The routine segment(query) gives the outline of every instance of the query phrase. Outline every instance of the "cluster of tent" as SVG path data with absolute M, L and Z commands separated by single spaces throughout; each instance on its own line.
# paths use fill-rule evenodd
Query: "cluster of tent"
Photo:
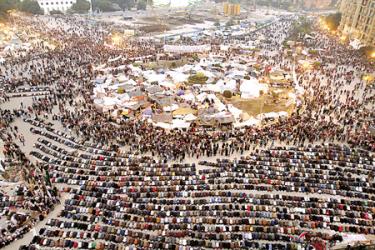
M 97 76 L 94 82 L 95 86 L 92 97 L 96 108 L 104 112 L 109 112 L 113 117 L 124 118 L 145 119 L 157 126 L 168 129 L 181 128 L 189 128 L 192 122 L 210 126 L 232 124 L 236 127 L 251 126 L 259 124 L 264 117 L 251 117 L 245 112 L 220 98 L 226 90 L 235 95 L 239 95 L 243 99 L 250 99 L 259 97 L 263 93 L 268 93 L 268 85 L 260 83 L 256 77 L 250 76 L 249 72 L 253 70 L 252 66 L 253 62 L 244 63 L 244 58 L 239 57 L 227 62 L 224 57 L 216 54 L 212 54 L 195 64 L 188 64 L 172 70 L 144 70 L 133 65 L 125 65 L 115 68 L 108 68 L 104 66 L 96 68 Z M 203 75 L 207 80 L 205 84 L 191 82 L 191 75 Z M 270 114 L 274 117 L 284 116 L 287 112 Z M 127 72 L 114 75 L 110 72 Z

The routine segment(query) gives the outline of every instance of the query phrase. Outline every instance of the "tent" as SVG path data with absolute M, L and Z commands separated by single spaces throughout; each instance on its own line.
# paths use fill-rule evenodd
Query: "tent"
M 253 126 L 257 126 L 261 121 L 252 117 L 247 120 L 240 123 L 235 123 L 234 126 L 235 128 L 248 127 Z
M 197 117 L 193 114 L 189 114 L 185 116 L 184 119 L 186 121 L 193 121 L 197 119 Z
M 0 172 L 6 171 L 5 170 L 5 169 L 2 164 L 3 163 L 3 159 L 1 157 L 0 160 Z
M 172 116 L 171 114 L 163 113 L 161 114 L 153 114 L 152 116 L 152 120 L 157 123 L 161 122 L 162 123 L 167 123 L 172 122 Z
M 173 81 L 177 83 L 182 82 L 186 82 L 188 80 L 189 76 L 189 75 L 186 74 L 178 71 L 169 71 L 165 73 L 170 76 L 173 80 Z
M 229 104 L 227 105 L 228 109 L 228 110 L 233 116 L 236 120 L 240 119 L 241 115 L 243 112 L 243 111 L 237 108 L 231 104 Z
M 182 129 L 182 128 L 186 129 L 190 127 L 190 123 L 185 121 L 186 120 L 177 119 L 173 119 L 172 124 L 172 129 L 179 128 L 177 129 Z
M 178 109 L 180 107 L 176 104 L 171 104 L 173 105 L 163 107 L 163 111 L 168 112 L 172 112 Z
M 142 114 L 143 116 L 148 117 L 152 117 L 152 115 L 153 113 L 151 108 L 148 108 L 144 110 Z
M 216 83 L 217 90 L 218 88 L 221 94 L 222 93 L 227 90 L 231 91 L 232 93 L 236 92 L 237 86 L 237 84 L 235 80 L 233 79 L 226 81 L 225 81 L 221 79 Z
M 241 98 L 245 99 L 258 98 L 260 95 L 260 91 L 263 91 L 265 94 L 268 90 L 268 86 L 265 84 L 260 84 L 258 80 L 254 78 L 249 79 L 251 80 L 244 80 L 240 86 Z
M 157 122 L 153 124 L 157 127 L 159 127 L 165 129 L 172 129 L 172 128 L 171 124 L 163 122 Z
M 187 101 L 194 101 L 195 99 L 195 98 L 194 94 L 190 93 L 188 94 L 187 94 L 180 96 L 181 98 Z

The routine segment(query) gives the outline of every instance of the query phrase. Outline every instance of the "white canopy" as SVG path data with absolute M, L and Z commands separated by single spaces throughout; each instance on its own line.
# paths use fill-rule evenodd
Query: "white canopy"
M 240 86 L 241 98 L 245 99 L 258 98 L 260 95 L 260 91 L 263 91 L 265 94 L 268 90 L 268 86 L 265 84 L 260 84 L 258 80 L 254 78 L 249 79 L 251 80 L 244 80 Z
M 196 116 L 192 114 L 189 114 L 185 116 L 184 119 L 186 121 L 193 121 L 197 119 L 197 117 Z
M 228 90 L 232 92 L 235 92 L 237 87 L 236 81 L 233 79 L 232 79 L 225 81 L 221 79 L 216 83 L 217 90 L 218 88 L 221 93 L 222 93 L 226 90 Z

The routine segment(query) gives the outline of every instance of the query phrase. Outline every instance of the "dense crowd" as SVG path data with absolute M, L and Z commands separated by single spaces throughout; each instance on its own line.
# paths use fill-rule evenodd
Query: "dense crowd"
M 157 54 L 162 51 L 162 44 L 149 40 L 126 40 L 120 49 L 109 45 L 110 25 L 95 23 L 77 17 L 27 17 L 13 20 L 13 24 L 20 29 L 27 27 L 25 34 L 37 33 L 57 46 L 54 50 L 41 46 L 17 56 L 17 50 L 0 68 L 0 75 L 6 76 L 0 83 L 4 92 L 1 101 L 8 104 L 25 85 L 43 88 L 30 95 L 31 104 L 19 103 L 15 109 L 0 109 L 0 133 L 4 146 L 3 152 L 8 162 L 18 161 L 25 184 L 19 185 L 13 197 L 0 193 L 1 202 L 0 213 L 10 224 L 0 230 L 1 245 L 8 244 L 30 230 L 37 221 L 43 219 L 60 199 L 55 184 L 68 184 L 66 191 L 70 194 L 58 218 L 49 219 L 46 226 L 41 229 L 25 249 L 45 248 L 122 249 L 129 245 L 142 249 L 230 248 L 283 249 L 297 249 L 307 242 L 320 245 L 322 239 L 332 244 L 342 241 L 342 233 L 374 234 L 375 193 L 373 152 L 375 148 L 374 136 L 370 128 L 373 121 L 374 90 L 362 80 L 362 74 L 371 73 L 373 66 L 359 57 L 358 53 L 321 31 L 314 32 L 314 39 L 303 39 L 304 48 L 320 51 L 315 57 L 322 62 L 321 68 L 306 70 L 297 65 L 294 58 L 283 55 L 283 43 L 291 31 L 294 18 L 286 18 L 242 37 L 208 39 L 203 37 L 195 43 L 211 43 L 216 54 L 220 43 L 245 43 L 263 35 L 266 40 L 258 45 L 263 54 L 258 57 L 259 64 L 295 71 L 300 77 L 293 84 L 304 89 L 300 102 L 291 116 L 260 127 L 224 130 L 209 129 L 195 125 L 186 130 L 168 131 L 137 119 L 114 122 L 109 115 L 96 110 L 91 98 L 97 65 L 107 64 L 113 67 L 126 65 L 119 73 L 127 74 L 127 65 L 135 61 L 148 62 L 158 60 Z M 31 127 L 30 132 L 38 138 L 30 155 L 38 162 L 33 164 L 14 141 L 25 144 L 25 138 L 12 123 L 19 119 Z M 206 157 L 220 158 L 217 162 L 200 161 L 199 165 L 183 162 L 200 160 Z M 242 159 L 232 160 L 220 159 L 240 154 Z M 54 123 L 62 125 L 61 129 L 52 128 Z M 229 61 L 235 51 L 226 54 Z M 121 55 L 121 60 L 108 62 Z M 15 202 L 18 196 L 23 198 L 21 202 Z M 49 93 L 39 92 L 47 87 Z M 16 213 L 8 208 L 17 207 Z M 310 146 L 318 143 L 325 146 Z M 126 148 L 126 154 L 119 148 Z

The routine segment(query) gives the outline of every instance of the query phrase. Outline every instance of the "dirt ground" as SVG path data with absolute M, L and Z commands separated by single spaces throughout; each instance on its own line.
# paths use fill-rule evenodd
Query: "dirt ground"
M 275 112 L 285 111 L 291 114 L 295 107 L 294 105 L 286 106 L 289 100 L 287 97 L 288 93 L 292 92 L 292 90 L 287 88 L 276 88 L 283 91 L 277 95 L 277 97 L 270 94 L 274 89 L 271 88 L 268 93 L 258 98 L 250 99 L 242 99 L 239 94 L 229 99 L 222 97 L 227 102 L 233 104 L 237 108 L 242 110 L 246 112 L 251 116 L 255 116 L 262 113 Z

